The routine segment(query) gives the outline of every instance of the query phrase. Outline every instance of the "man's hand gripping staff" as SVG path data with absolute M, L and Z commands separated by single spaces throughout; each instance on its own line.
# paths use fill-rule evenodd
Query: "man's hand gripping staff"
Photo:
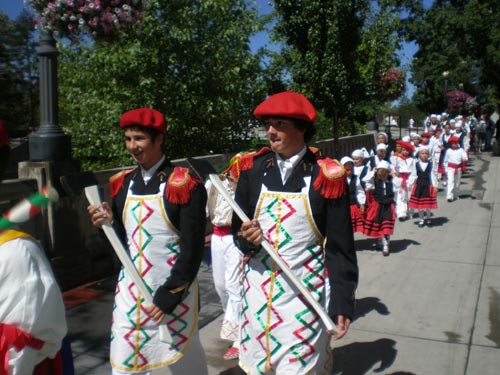
M 153 305 L 153 297 L 134 265 L 128 254 L 117 235 L 109 220 L 104 220 L 102 223 L 102 229 L 110 242 L 120 261 L 129 275 L 133 280 L 137 288 L 148 305 Z M 98 186 L 89 186 L 85 188 L 85 194 L 91 206 L 98 207 L 102 207 Z M 172 343 L 173 341 L 168 329 L 167 324 L 163 321 L 159 326 L 159 333 L 161 342 Z M 103 217 L 106 217 L 106 213 L 103 210 Z
M 336 333 L 336 328 L 329 316 L 317 300 L 313 296 L 311 293 L 293 273 L 288 266 L 275 251 L 270 243 L 264 238 L 262 239 L 261 245 L 287 277 L 290 282 L 294 285 L 316 312 L 324 323 L 328 333 L 332 335 Z M 251 221 L 226 190 L 217 174 L 210 174 L 209 177 L 214 186 L 217 190 L 224 198 L 238 216 L 243 222 Z

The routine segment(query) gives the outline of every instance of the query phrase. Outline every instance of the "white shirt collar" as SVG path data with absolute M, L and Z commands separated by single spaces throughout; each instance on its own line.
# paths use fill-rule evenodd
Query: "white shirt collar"
M 281 175 L 283 184 L 286 182 L 292 171 L 298 164 L 305 154 L 307 150 L 307 146 L 304 146 L 298 153 L 287 159 L 282 159 L 279 154 L 276 154 L 278 167 Z
M 141 166 L 140 165 L 141 174 L 146 185 L 156 172 L 165 159 L 165 155 L 163 155 L 161 159 L 154 165 L 150 168 L 151 169 L 146 170 Z

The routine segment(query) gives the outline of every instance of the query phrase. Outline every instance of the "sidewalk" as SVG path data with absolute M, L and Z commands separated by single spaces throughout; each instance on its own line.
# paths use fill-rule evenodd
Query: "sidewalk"
M 444 374 L 493 375 L 499 374 L 500 362 L 500 226 L 500 158 L 481 154 L 472 156 L 472 162 L 462 181 L 461 200 L 447 203 L 442 190 L 438 193 L 439 207 L 434 213 L 432 227 L 417 228 L 416 219 L 397 223 L 391 243 L 391 254 L 388 258 L 371 249 L 373 241 L 361 235 L 355 236 L 360 272 L 360 280 L 357 293 L 356 315 L 348 335 L 342 340 L 333 343 L 334 374 L 355 375 L 367 374 L 406 375 L 440 375 Z M 68 310 L 68 321 L 76 374 L 106 375 L 111 373 L 108 361 L 109 336 L 114 280 L 108 279 L 87 288 L 100 291 L 94 298 Z M 200 331 L 211 375 L 236 365 L 237 360 L 225 361 L 221 357 L 229 344 L 219 338 L 221 308 L 212 283 L 211 270 L 204 264 L 199 275 L 201 290 Z

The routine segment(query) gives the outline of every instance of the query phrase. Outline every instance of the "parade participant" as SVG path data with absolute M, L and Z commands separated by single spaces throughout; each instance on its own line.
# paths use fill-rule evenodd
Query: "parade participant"
M 378 165 L 382 160 L 387 161 L 387 155 L 388 149 L 387 145 L 383 143 L 379 143 L 376 147 L 376 151 L 375 155 L 371 156 L 368 164 L 370 169 L 375 169 Z
M 100 228 L 105 221 L 112 222 L 117 232 L 123 234 L 123 243 L 127 243 L 131 258 L 144 281 L 153 293 L 153 306 L 143 305 L 143 298 L 125 269 L 121 270 L 115 296 L 110 354 L 110 359 L 114 374 L 150 374 L 153 369 L 167 366 L 172 374 L 208 374 L 204 352 L 201 345 L 197 326 L 198 312 L 198 287 L 196 276 L 203 257 L 204 244 L 206 192 L 201 181 L 190 175 L 187 168 L 174 167 L 162 152 L 162 148 L 167 126 L 164 116 L 154 109 L 138 108 L 124 113 L 120 119 L 120 125 L 123 129 L 126 149 L 139 166 L 119 173 L 110 179 L 110 194 L 113 206 L 104 201 L 101 207 L 90 205 L 88 211 L 94 225 Z M 174 342 L 170 343 L 160 342 L 158 325 L 166 321 Z
M 366 206 L 366 195 L 364 189 L 361 185 L 359 176 L 353 173 L 354 165 L 354 160 L 345 155 L 340 162 L 344 167 L 349 190 L 349 196 L 351 216 L 351 220 L 354 233 L 363 231 L 364 223 L 364 214 Z
M 431 114 L 430 118 L 430 122 L 426 123 L 425 130 L 425 131 L 429 131 L 429 129 L 431 129 L 435 130 L 440 125 L 436 114 Z
M 391 151 L 388 145 L 389 139 L 387 133 L 383 132 L 379 132 L 378 134 L 377 132 L 376 140 L 375 138 L 376 143 L 375 147 L 370 151 L 370 158 L 374 158 L 377 154 L 378 146 L 382 144 L 385 145 L 386 153 L 384 157 L 384 160 L 389 161 L 390 155 L 391 155 Z
M 453 135 L 451 126 L 449 123 L 444 126 L 444 131 L 441 135 L 440 140 L 440 156 L 438 169 L 438 173 L 441 174 L 443 181 L 443 186 L 446 187 L 447 185 L 447 175 L 444 163 L 444 158 L 448 149 L 450 148 L 449 140 Z
M 363 178 L 365 177 L 369 170 L 369 168 L 365 163 L 365 152 L 361 149 L 357 149 L 352 152 L 351 156 L 353 160 L 354 164 L 353 174 L 357 175 L 363 190 L 365 189 Z
M 222 339 L 231 341 L 231 347 L 224 353 L 223 358 L 228 360 L 239 357 L 239 343 L 241 299 L 242 262 L 243 258 L 241 253 L 234 243 L 230 228 L 233 210 L 218 191 L 212 185 L 209 179 L 205 185 L 208 197 L 207 204 L 208 215 L 212 224 L 213 230 L 211 238 L 211 262 L 214 285 L 221 302 L 224 312 L 224 316 L 220 333 Z M 233 198 L 240 172 L 239 162 L 243 154 L 236 154 L 219 174 L 222 181 L 227 190 Z
M 393 180 L 396 199 L 396 213 L 397 217 L 400 221 L 404 221 L 410 216 L 408 210 L 408 204 L 410 192 L 408 184 L 408 178 L 415 161 L 412 155 L 414 148 L 411 142 L 397 141 L 401 147 L 401 152 L 399 157 L 395 158 L 395 163 L 393 164 L 395 177 Z
M 402 146 L 401 148 L 400 140 L 396 140 L 395 147 L 395 148 L 390 158 L 390 163 L 393 165 L 395 165 L 397 158 L 399 158 L 401 154 Z
M 429 226 L 431 225 L 430 214 L 431 209 L 437 209 L 437 194 L 438 188 L 437 169 L 430 159 L 429 147 L 425 146 L 421 146 L 418 153 L 418 161 L 412 166 L 411 175 L 409 179 L 409 184 L 412 188 L 410 199 L 408 204 L 410 208 L 418 211 L 419 217 L 418 227 L 423 227 L 425 223 Z
M 439 120 L 439 127 L 444 128 L 445 125 L 449 123 L 449 114 L 447 112 L 443 112 L 441 115 L 441 118 Z
M 363 233 L 370 237 L 379 238 L 378 244 L 382 249 L 382 254 L 387 257 L 390 252 L 389 248 L 390 242 L 390 237 L 393 233 L 394 229 L 395 218 L 394 197 L 395 199 L 393 180 L 389 163 L 383 161 L 372 171 L 365 177 L 366 187 L 368 192 L 367 196 L 368 206 L 365 217 L 365 221 Z
M 245 214 L 253 219 L 243 223 L 233 215 L 232 230 L 240 249 L 251 256 L 245 269 L 240 356 L 239 364 L 248 374 L 331 374 L 329 343 L 330 339 L 317 314 L 296 290 L 260 245 L 264 237 L 288 265 L 297 278 L 306 284 L 312 293 L 325 308 L 339 330 L 333 339 L 340 339 L 347 333 L 353 316 L 354 297 L 358 276 L 358 270 L 352 230 L 344 168 L 336 161 L 326 158 L 318 161 L 306 145 L 315 133 L 316 110 L 303 95 L 287 91 L 273 95 L 260 104 L 254 111 L 255 117 L 263 121 L 271 149 L 265 148 L 256 153 L 241 173 L 235 197 Z
M 466 152 L 459 146 L 460 139 L 454 135 L 453 137 L 449 138 L 450 148 L 446 152 L 443 163 L 445 167 L 448 183 L 447 190 L 447 194 L 446 194 L 448 202 L 451 202 L 458 199 L 459 195 L 461 178 L 462 172 L 465 170 L 468 159 Z
M 414 134 L 411 134 L 411 143 L 413 147 L 413 150 L 411 154 L 410 153 L 411 157 L 415 158 L 416 156 L 416 152 L 418 149 L 420 145 L 422 140 L 420 135 L 416 133 L 412 133 Z
M 463 128 L 463 122 L 458 120 L 455 124 L 454 135 L 458 137 L 460 140 L 459 144 L 461 148 L 465 150 L 468 153 L 470 147 L 470 143 L 469 138 Z
M 19 375 L 33 374 L 35 370 L 41 371 L 53 366 L 53 371 L 44 373 L 51 374 L 62 374 L 62 360 L 59 351 L 67 330 L 64 306 L 61 293 L 54 276 L 51 266 L 38 241 L 26 233 L 16 229 L 0 230 L 0 374 Z M 9 154 L 8 137 L 4 127 L 0 126 L 0 184 Z

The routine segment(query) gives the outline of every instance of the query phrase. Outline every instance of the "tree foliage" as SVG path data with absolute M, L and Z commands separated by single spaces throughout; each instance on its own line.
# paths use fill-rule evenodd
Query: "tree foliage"
M 171 158 L 232 151 L 246 147 L 252 128 L 252 110 L 264 96 L 264 84 L 260 79 L 259 56 L 252 54 L 249 48 L 249 35 L 259 30 L 260 24 L 256 10 L 247 6 L 244 0 L 149 0 L 142 16 L 142 22 L 128 32 L 119 43 L 100 41 L 84 44 L 62 46 L 59 76 L 61 125 L 72 135 L 75 154 L 85 168 L 100 168 L 126 164 L 130 162 L 124 150 L 121 132 L 118 128 L 119 116 L 126 110 L 143 106 L 154 107 L 165 114 L 168 122 L 167 151 Z
M 406 21 L 407 39 L 416 43 L 418 48 L 412 63 L 412 81 L 416 87 L 414 99 L 420 109 L 428 113 L 441 111 L 447 108 L 446 92 L 454 90 L 465 91 L 477 100 L 479 104 L 484 106 L 496 98 L 500 84 L 500 77 L 498 73 L 500 68 L 500 22 L 494 10 L 497 2 L 476 0 L 448 1 L 437 1 L 427 10 L 421 5 L 413 10 L 413 16 Z
M 327 127 L 333 130 L 334 139 L 338 139 L 342 131 L 352 133 L 355 129 L 356 120 L 366 108 L 366 104 L 379 105 L 389 99 L 383 87 L 380 83 L 389 68 L 398 66 L 396 51 L 399 45 L 397 17 L 392 15 L 396 5 L 388 1 L 375 7 L 367 0 L 312 1 L 276 0 L 275 5 L 278 14 L 277 35 L 285 44 L 283 55 L 285 68 L 289 71 L 293 82 L 292 87 L 308 96 L 317 108 L 323 113 Z
M 6 14 L 0 12 L 0 119 L 4 120 L 12 136 L 21 136 L 37 125 L 38 113 L 38 92 L 36 84 L 37 75 L 35 45 L 31 37 L 33 26 L 32 19 L 27 12 L 22 12 L 16 20 L 11 21 Z

